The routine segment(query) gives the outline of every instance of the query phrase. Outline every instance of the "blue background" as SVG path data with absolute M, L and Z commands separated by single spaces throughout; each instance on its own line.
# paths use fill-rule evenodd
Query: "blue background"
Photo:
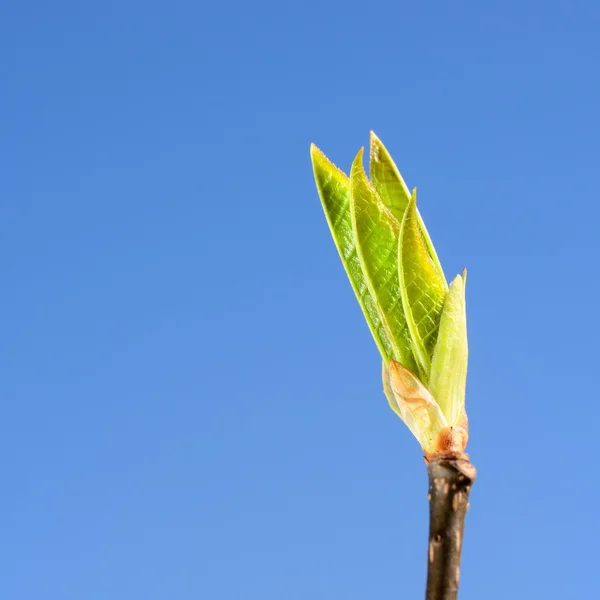
M 373 128 L 392 152 L 409 186 L 419 186 L 420 207 L 449 278 L 468 266 L 470 454 L 479 471 L 468 514 L 460 599 L 593 597 L 597 586 L 598 406 L 598 216 L 600 9 L 597 2 L 266 2 L 5 2 L 0 10 L 0 247 L 2 324 L 0 339 L 0 465 L 0 595 L 4 600 L 254 599 L 258 600 L 420 598 L 424 590 L 427 526 L 426 475 L 418 444 L 388 407 L 381 390 L 379 357 L 337 256 L 314 187 L 308 149 L 312 140 L 345 170 Z

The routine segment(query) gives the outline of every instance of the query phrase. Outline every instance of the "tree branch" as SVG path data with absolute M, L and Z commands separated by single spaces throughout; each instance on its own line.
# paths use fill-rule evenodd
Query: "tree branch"
M 476 470 L 470 462 L 467 454 L 449 454 L 437 453 L 426 459 L 428 463 L 430 513 L 430 524 L 428 554 L 428 568 L 426 600 L 456 600 L 458 591 L 463 531 L 470 489 L 475 479 Z

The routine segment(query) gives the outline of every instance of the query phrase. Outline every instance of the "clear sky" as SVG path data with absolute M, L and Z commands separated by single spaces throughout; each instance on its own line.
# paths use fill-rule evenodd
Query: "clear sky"
M 418 185 L 420 208 L 449 278 L 468 266 L 470 455 L 479 472 L 468 512 L 460 599 L 592 598 L 597 590 L 598 548 L 598 365 L 600 89 L 600 5 L 595 1 L 329 2 L 56 1 L 24 0 L 0 7 L 0 245 L 1 293 L 0 378 L 0 596 L 4 600 L 238 600 L 420 599 L 424 591 L 427 529 L 426 473 L 418 444 L 388 407 L 381 389 L 380 359 L 333 246 L 314 186 L 308 148 L 313 141 L 345 170 L 372 128 L 390 149 L 410 187 Z

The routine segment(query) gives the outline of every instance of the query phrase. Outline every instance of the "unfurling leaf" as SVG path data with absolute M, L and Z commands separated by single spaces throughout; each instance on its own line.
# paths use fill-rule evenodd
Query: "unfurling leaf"
M 411 194 L 389 153 L 379 138 L 371 130 L 370 135 L 370 143 L 369 166 L 372 183 L 385 205 L 396 218 L 399 223 L 402 221 L 405 211 L 411 198 Z
M 468 350 L 466 322 L 465 289 L 466 269 L 462 276 L 458 276 L 452 281 L 445 300 L 440 321 L 438 337 L 432 361 L 429 388 L 445 416 L 450 426 L 454 426 L 466 428 L 465 399 L 465 392 L 467 372 Z
M 401 224 L 405 212 L 411 198 L 411 194 L 387 149 L 373 131 L 370 131 L 370 171 L 372 183 L 384 204 Z M 423 221 L 417 209 L 417 219 L 431 258 L 438 269 L 441 277 L 445 281 L 443 270 L 435 249 Z
M 399 259 L 400 289 L 404 311 L 413 344 L 414 353 L 419 369 L 419 374 L 423 383 L 428 384 L 431 363 L 431 359 L 437 338 L 438 327 L 447 287 L 446 283 L 429 254 L 418 220 L 416 209 L 416 189 L 405 212 L 401 227 L 398 247 Z
M 391 408 L 405 423 L 420 443 L 427 458 L 436 453 L 459 454 L 464 451 L 468 438 L 468 423 L 465 408 L 465 391 L 468 355 L 465 307 L 465 272 L 448 286 L 435 250 L 416 206 L 416 189 L 411 196 L 394 162 L 381 141 L 371 132 L 370 157 L 371 182 L 363 167 L 363 148 L 356 157 L 348 177 L 327 159 L 315 145 L 311 145 L 311 157 L 316 184 L 329 227 L 343 264 L 383 360 L 382 374 L 384 391 Z
M 353 163 L 350 178 L 352 224 L 355 236 L 359 259 L 368 289 L 375 302 L 388 338 L 392 345 L 392 354 L 382 356 L 386 362 L 392 359 L 399 361 L 410 369 L 415 369 L 416 365 L 411 346 L 410 336 L 401 300 L 398 266 L 398 247 L 399 223 L 383 204 L 368 179 L 362 163 L 363 153 L 361 148 Z
M 367 287 L 361 265 L 358 257 L 350 212 L 350 182 L 347 176 L 332 163 L 327 158 L 313 143 L 311 149 L 311 157 L 316 184 L 320 198 L 330 230 L 344 267 L 380 353 L 384 356 L 392 356 L 392 346 L 381 322 L 376 305 Z

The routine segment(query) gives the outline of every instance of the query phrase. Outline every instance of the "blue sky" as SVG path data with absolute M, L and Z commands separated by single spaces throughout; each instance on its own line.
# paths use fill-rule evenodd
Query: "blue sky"
M 381 390 L 379 357 L 331 241 L 313 183 L 308 146 L 313 141 L 345 170 L 373 128 L 391 151 L 410 187 L 418 185 L 420 208 L 449 278 L 468 266 L 468 308 L 471 357 L 467 401 L 471 426 L 470 454 L 479 471 L 467 519 L 460 599 L 590 597 L 597 565 L 598 424 L 598 214 L 600 11 L 597 2 L 377 2 L 230 3 L 109 1 L 94 2 L 7 2 L 0 10 L 0 260 L 2 279 L 1 392 L 0 596 L 6 600 L 313 599 L 420 598 L 424 590 L 427 527 L 426 474 L 417 442 L 389 409 Z

